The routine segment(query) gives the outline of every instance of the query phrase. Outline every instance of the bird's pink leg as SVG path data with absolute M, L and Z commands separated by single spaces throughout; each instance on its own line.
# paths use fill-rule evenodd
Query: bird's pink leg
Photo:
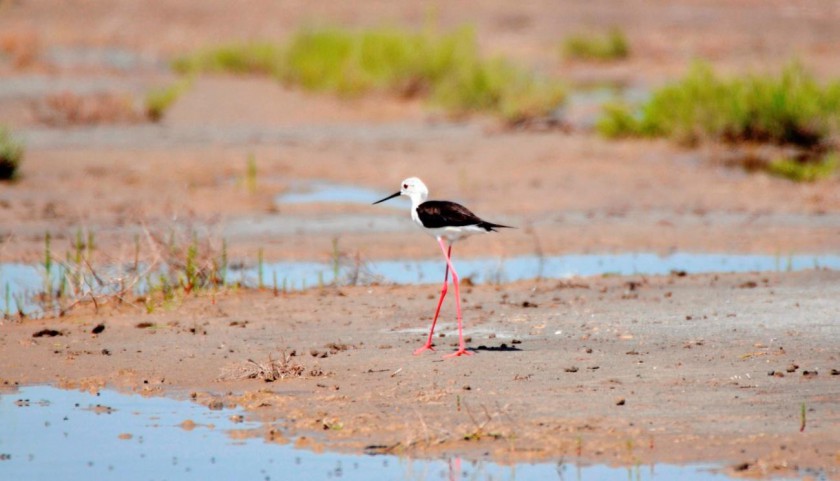
M 442 238 L 438 238 L 439 245 L 440 245 L 446 260 L 448 268 L 452 273 L 454 290 L 455 290 L 457 316 L 459 336 L 459 347 L 456 352 L 443 356 L 446 357 L 452 357 L 464 355 L 471 355 L 472 353 L 466 350 L 463 336 L 462 315 L 460 304 L 459 279 L 457 273 L 452 264 L 451 259 Z
M 437 305 L 430 332 L 426 344 L 414 351 L 414 355 L 420 354 L 426 350 L 435 350 L 432 346 L 432 340 L 436 323 L 438 318 L 442 303 L 448 290 L 448 284 L 449 264 L 447 263 L 445 274 L 445 277 L 439 300 Z M 452 247 L 450 244 L 448 251 L 450 257 Z

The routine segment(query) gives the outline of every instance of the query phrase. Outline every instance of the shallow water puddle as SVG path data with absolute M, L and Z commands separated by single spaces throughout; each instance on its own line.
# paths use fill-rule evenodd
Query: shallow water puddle
M 689 274 L 798 271 L 817 268 L 840 270 L 840 255 L 824 254 L 772 255 L 748 254 L 676 253 L 664 256 L 650 253 L 627 253 L 623 254 L 573 254 L 541 257 L 530 255 L 506 258 L 453 259 L 461 279 L 470 279 L 474 284 L 499 283 L 542 278 L 551 279 L 611 275 L 666 275 L 673 272 Z M 441 258 L 420 260 L 384 260 L 364 262 L 354 265 L 345 262 L 333 263 L 295 261 L 268 262 L 260 266 L 228 267 L 225 281 L 251 287 L 261 286 L 285 291 L 298 290 L 337 283 L 342 284 L 362 284 L 375 281 L 402 284 L 439 283 L 443 276 L 444 264 Z M 40 266 L 10 263 L 0 265 L 0 313 L 16 314 L 19 305 L 30 316 L 40 316 L 46 308 L 35 299 L 45 288 L 45 269 Z M 131 279 L 133 266 L 112 266 L 98 270 L 100 278 Z M 119 290 L 121 284 L 116 281 L 101 285 L 102 291 Z M 63 274 L 54 271 L 50 276 L 54 290 Z M 147 283 L 140 278 L 134 286 L 135 291 L 144 292 Z M 153 275 L 167 272 L 163 269 Z
M 648 253 L 630 253 L 626 254 L 575 254 L 541 257 L 530 255 L 503 259 L 497 258 L 453 259 L 455 266 L 462 280 L 468 278 L 475 284 L 512 282 L 539 278 L 560 279 L 576 277 L 612 275 L 666 275 L 670 273 L 691 274 L 796 271 L 818 268 L 840 269 L 840 255 L 802 255 L 780 256 L 753 254 L 722 254 L 680 253 L 664 256 Z M 290 262 L 267 263 L 262 268 L 262 285 L 271 287 L 277 279 L 278 288 L 299 289 L 331 283 L 337 280 L 342 284 L 354 279 L 361 283 L 375 281 L 403 284 L 436 283 L 442 280 L 444 268 L 443 258 L 422 260 L 389 260 L 371 261 L 355 266 L 320 263 Z M 229 272 L 230 280 L 242 282 L 247 285 L 257 285 L 260 275 L 260 267 Z
M 236 423 L 230 418 L 241 411 L 229 409 L 214 411 L 195 403 L 164 398 L 150 398 L 104 390 L 97 395 L 78 391 L 67 391 L 45 386 L 31 386 L 0 396 L 0 479 L 59 479 L 63 480 L 130 479 L 168 480 L 245 479 L 367 480 L 372 479 L 405 480 L 558 480 L 567 479 L 590 480 L 725 480 L 733 478 L 715 472 L 711 466 L 685 466 L 663 465 L 616 468 L 601 466 L 581 466 L 558 463 L 522 464 L 503 466 L 487 461 L 472 462 L 455 458 L 444 460 L 413 460 L 390 455 L 354 455 L 331 453 L 319 454 L 254 438 L 235 439 L 229 435 L 229 430 L 257 428 L 259 424 L 247 422 Z
M 283 205 L 311 203 L 352 203 L 369 205 L 373 202 L 389 194 L 370 189 L 324 181 L 313 181 L 294 184 L 290 190 L 279 195 L 275 199 L 276 205 Z M 404 202 L 395 202 L 385 206 L 393 208 L 405 209 L 408 205 L 407 199 L 400 199 Z

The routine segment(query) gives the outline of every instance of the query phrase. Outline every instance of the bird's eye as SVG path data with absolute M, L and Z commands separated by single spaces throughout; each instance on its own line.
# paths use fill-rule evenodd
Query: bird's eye
M 403 188 L 406 189 L 408 189 L 408 184 L 403 184 Z

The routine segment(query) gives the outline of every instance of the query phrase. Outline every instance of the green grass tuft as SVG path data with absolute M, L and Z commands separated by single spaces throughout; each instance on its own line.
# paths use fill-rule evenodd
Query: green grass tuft
M 598 120 L 596 124 L 596 130 L 602 135 L 608 138 L 615 138 L 639 136 L 643 136 L 640 117 L 634 114 L 632 106 L 622 102 L 608 102 L 603 105 L 602 110 L 602 115 Z
M 14 140 L 9 132 L 4 127 L 0 126 L 0 181 L 5 180 L 13 180 L 17 177 L 19 167 L 23 159 L 24 149 L 22 144 Z
M 503 59 L 498 58 L 492 60 L 467 62 L 454 66 L 450 74 L 434 87 L 432 94 L 433 100 L 455 112 L 487 111 L 495 113 L 510 122 L 517 122 L 525 119 L 546 117 L 565 100 L 565 88 L 554 81 L 536 76 L 520 69 Z
M 202 50 L 190 55 L 176 59 L 172 65 L 175 71 L 184 74 L 191 74 L 203 72 L 212 72 L 221 73 L 225 72 L 242 74 L 251 73 L 273 74 L 280 63 L 281 56 L 281 48 L 274 44 L 261 42 L 250 42 L 248 43 L 240 43 Z
M 668 137 L 687 144 L 695 144 L 703 140 L 742 141 L 753 141 L 811 147 L 819 144 L 840 127 L 840 82 L 822 87 L 800 66 L 795 64 L 788 67 L 777 77 L 754 75 L 739 78 L 721 79 L 707 64 L 696 64 L 685 78 L 655 92 L 636 116 L 628 107 L 609 106 L 598 124 L 599 131 L 606 136 L 635 136 Z
M 562 50 L 564 57 L 568 59 L 610 61 L 623 59 L 628 57 L 630 53 L 629 44 L 624 33 L 620 30 L 615 28 L 606 33 L 598 34 L 578 34 L 570 36 L 563 41 Z
M 601 134 L 610 138 L 635 136 L 644 137 L 666 137 L 686 145 L 695 145 L 705 141 L 759 143 L 789 147 L 798 152 L 795 159 L 759 159 L 757 167 L 770 173 L 797 181 L 813 181 L 830 176 L 838 167 L 837 140 L 840 136 L 840 80 L 823 86 L 798 64 L 792 64 L 775 76 L 753 74 L 741 77 L 721 78 L 707 64 L 696 64 L 682 80 L 655 91 L 649 100 L 638 108 L 624 104 L 606 104 L 596 127 Z
M 822 157 L 815 161 L 803 161 L 785 158 L 772 161 L 767 165 L 766 169 L 769 173 L 792 180 L 799 182 L 810 182 L 831 177 L 840 165 L 840 156 L 836 151 Z
M 191 78 L 184 78 L 163 87 L 154 89 L 148 92 L 145 99 L 146 110 L 146 114 L 149 119 L 155 122 L 159 121 L 167 110 L 175 103 L 179 97 L 191 87 L 192 83 Z
M 439 34 L 430 29 L 419 32 L 409 32 L 392 28 L 371 29 L 358 31 L 338 28 L 319 28 L 298 30 L 283 46 L 260 43 L 243 44 L 202 51 L 175 61 L 175 69 L 185 73 L 209 72 L 254 73 L 269 74 L 290 85 L 297 85 L 309 90 L 333 92 L 343 96 L 356 96 L 374 92 L 380 92 L 405 97 L 426 97 L 456 113 L 491 112 L 511 121 L 549 115 L 565 98 L 565 89 L 557 82 L 520 68 L 503 59 L 486 60 L 480 57 L 473 29 L 462 28 L 446 34 Z

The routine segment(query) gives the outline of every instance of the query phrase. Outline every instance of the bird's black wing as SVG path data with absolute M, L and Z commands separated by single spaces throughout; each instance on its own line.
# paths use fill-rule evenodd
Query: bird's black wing
M 424 227 L 429 228 L 458 227 L 482 224 L 484 221 L 474 214 L 467 208 L 457 203 L 446 201 L 427 201 L 417 206 L 417 214 Z

